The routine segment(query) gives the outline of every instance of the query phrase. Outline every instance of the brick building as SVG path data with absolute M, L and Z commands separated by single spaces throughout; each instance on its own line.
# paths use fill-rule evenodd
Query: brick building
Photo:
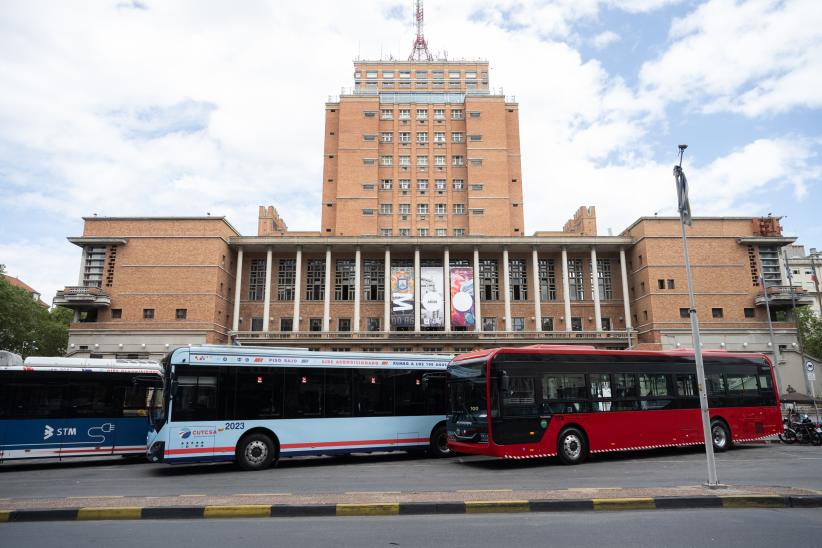
M 585 344 L 608 348 L 666 349 L 690 346 L 688 299 L 678 218 L 641 217 L 618 236 L 598 236 L 594 207 L 581 207 L 561 229 L 524 235 L 517 104 L 490 92 L 487 62 L 422 61 L 358 62 L 354 65 L 355 89 L 326 104 L 322 216 L 320 231 L 292 232 L 273 207 L 260 207 L 257 236 L 242 236 L 223 218 L 85 218 L 84 236 L 68 239 L 83 250 L 78 284 L 59 292 L 54 302 L 78 311 L 70 332 L 70 354 L 156 358 L 175 346 L 201 343 L 281 345 L 338 350 L 460 352 L 488 346 L 542 343 Z M 689 232 L 698 312 L 706 348 L 772 352 L 764 301 L 768 294 L 784 383 L 802 387 L 802 359 L 796 351 L 794 326 L 779 313 L 787 309 L 778 251 L 796 239 L 783 236 L 777 218 L 696 218 Z M 767 293 L 758 280 L 764 275 Z

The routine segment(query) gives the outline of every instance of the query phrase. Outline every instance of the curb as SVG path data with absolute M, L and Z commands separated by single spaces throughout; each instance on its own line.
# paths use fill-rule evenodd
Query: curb
M 106 520 L 187 519 L 217 519 L 275 517 L 364 516 L 498 513 L 544 512 L 658 510 L 720 508 L 822 508 L 822 496 L 742 495 L 736 496 L 652 497 L 552 500 L 521 500 L 355 504 L 285 505 L 176 506 L 172 507 L 88 507 L 68 509 L 0 510 L 0 522 L 28 522 Z

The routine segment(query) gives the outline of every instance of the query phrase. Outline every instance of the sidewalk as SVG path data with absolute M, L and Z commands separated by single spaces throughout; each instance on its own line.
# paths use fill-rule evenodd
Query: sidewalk
M 119 496 L 24 499 L 0 499 L 0 522 L 135 519 L 167 519 L 257 517 L 356 516 L 419 514 L 446 514 L 514 512 L 600 511 L 702 508 L 796 508 L 822 507 L 822 491 L 776 486 L 749 486 L 731 485 L 716 489 L 693 485 L 689 486 L 656 488 L 575 488 L 563 490 L 509 490 L 505 489 L 415 492 L 351 492 L 308 495 L 281 493 L 252 493 L 227 496 L 189 495 L 158 497 L 133 497 Z

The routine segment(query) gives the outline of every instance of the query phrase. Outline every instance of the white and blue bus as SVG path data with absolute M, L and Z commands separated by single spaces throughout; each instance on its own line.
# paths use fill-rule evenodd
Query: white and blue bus
M 163 404 L 150 412 L 153 428 L 148 437 L 148 456 L 151 461 L 170 463 L 236 461 L 244 470 L 264 469 L 282 457 L 304 455 L 337 454 L 399 450 L 403 451 L 426 450 L 433 456 L 445 456 L 449 452 L 445 427 L 446 391 L 446 368 L 451 356 L 411 354 L 320 352 L 295 349 L 224 346 L 200 346 L 176 349 L 162 360 L 167 391 Z
M 145 454 L 146 433 L 149 429 L 148 412 L 150 400 L 162 391 L 161 365 L 156 361 L 141 360 L 65 358 L 54 357 L 29 357 L 21 364 L 0 366 L 0 462 L 18 459 L 55 458 Z

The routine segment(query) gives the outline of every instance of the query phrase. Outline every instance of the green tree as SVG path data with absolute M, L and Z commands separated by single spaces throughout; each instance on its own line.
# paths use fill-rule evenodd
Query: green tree
M 797 321 L 802 339 L 805 353 L 816 358 L 822 358 L 822 318 L 815 315 L 811 307 L 806 306 L 797 309 Z
M 32 299 L 28 292 L 7 282 L 4 277 L 0 276 L 0 349 L 12 351 L 25 357 L 32 356 L 59 356 L 65 354 L 68 338 L 68 328 L 73 315 L 72 311 L 57 306 L 50 310 L 46 309 Z M 5 274 L 5 266 L 0 264 L 0 274 Z

